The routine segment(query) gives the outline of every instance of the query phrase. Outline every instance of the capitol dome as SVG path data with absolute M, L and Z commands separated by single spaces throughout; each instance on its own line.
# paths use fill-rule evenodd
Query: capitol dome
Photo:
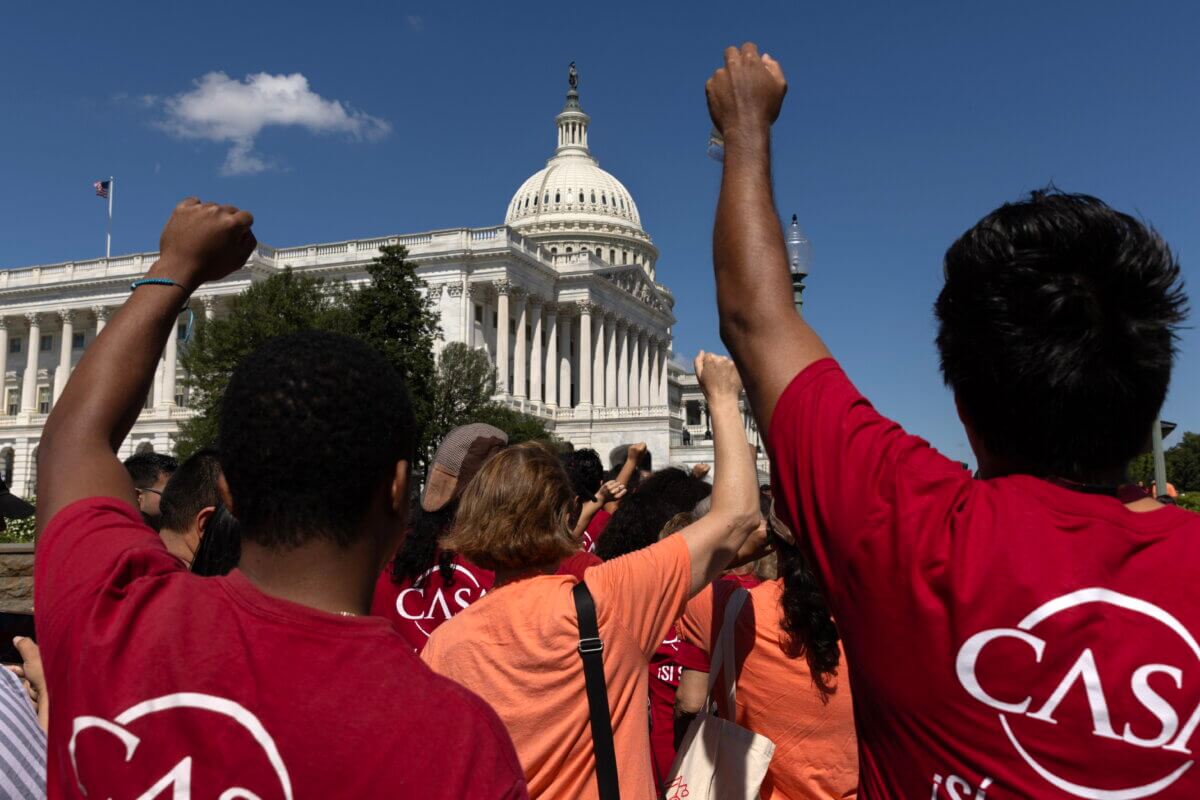
M 540 243 L 553 255 L 563 256 L 588 251 L 607 264 L 619 265 L 640 264 L 652 278 L 658 253 L 642 226 L 639 213 L 633 198 L 621 182 L 601 168 L 590 152 L 588 144 L 589 117 L 580 107 L 576 74 L 572 68 L 566 103 L 556 119 L 557 148 L 545 167 L 524 181 L 511 200 L 505 216 L 505 224 Z

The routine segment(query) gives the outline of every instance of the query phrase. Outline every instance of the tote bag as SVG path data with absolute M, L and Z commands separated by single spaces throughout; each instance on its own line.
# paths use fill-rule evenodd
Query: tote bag
M 668 776 L 664 792 L 665 800 L 754 800 L 760 797 L 760 788 L 775 749 L 771 740 L 716 715 L 711 698 L 706 707 L 689 726 Z M 732 715 L 735 708 L 736 688 L 735 626 L 737 617 L 748 595 L 746 589 L 739 589 L 730 597 L 710 667 L 708 693 L 710 698 L 723 662 L 727 665 L 725 684 L 727 707 Z

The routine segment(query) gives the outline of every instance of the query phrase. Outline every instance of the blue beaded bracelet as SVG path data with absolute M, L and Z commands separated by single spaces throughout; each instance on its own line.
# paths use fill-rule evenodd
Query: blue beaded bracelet
M 133 281 L 130 285 L 131 292 L 144 285 L 152 285 L 175 286 L 187 291 L 186 287 L 179 283 L 170 279 L 160 278 L 145 278 Z M 185 305 L 180 311 L 181 314 L 187 312 L 188 316 L 188 320 L 185 332 L 181 338 L 183 342 L 190 340 L 194 325 L 194 314 L 189 306 Z

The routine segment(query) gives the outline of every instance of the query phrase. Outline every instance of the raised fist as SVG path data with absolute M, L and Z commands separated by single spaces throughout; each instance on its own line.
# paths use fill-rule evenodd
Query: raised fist
M 714 124 L 726 139 L 735 131 L 766 131 L 778 117 L 787 88 L 787 83 L 779 64 L 768 55 L 759 55 L 756 45 L 748 42 L 739 49 L 731 46 L 725 50 L 725 67 L 718 69 L 705 85 L 709 110 Z
M 627 454 L 627 462 L 639 463 L 648 449 L 648 445 L 644 442 L 637 442 L 629 446 Z
M 220 279 L 242 267 L 258 243 L 251 230 L 253 216 L 232 206 L 201 202 L 192 196 L 178 204 L 166 224 L 160 238 L 160 266 L 153 272 L 166 276 L 192 290 L 205 282 Z
M 614 501 L 618 501 L 626 494 L 627 490 L 625 485 L 616 481 L 608 481 L 603 483 L 596 495 L 596 500 L 603 504 Z
M 710 403 L 718 398 L 738 398 L 742 390 L 742 382 L 733 361 L 726 357 L 702 351 L 695 358 L 695 372 L 703 393 Z

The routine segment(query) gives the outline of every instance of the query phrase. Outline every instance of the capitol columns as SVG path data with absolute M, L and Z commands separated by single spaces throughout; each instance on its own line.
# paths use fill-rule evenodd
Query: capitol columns
M 660 361 L 658 377 L 659 381 L 659 396 L 658 405 L 663 406 L 669 406 L 670 402 L 669 395 L 669 379 L 670 339 L 667 335 L 660 339 Z
M 527 302 L 525 298 L 525 290 L 515 286 L 512 291 L 512 296 L 517 305 L 517 312 L 513 382 L 513 393 L 515 397 L 523 399 L 528 396 L 526 379 L 527 369 L 528 348 L 527 337 Z
M 610 312 L 605 313 L 605 324 L 603 332 L 606 341 L 603 349 L 605 376 L 604 385 L 605 389 L 604 398 L 606 407 L 617 407 L 618 384 L 617 377 L 617 344 L 618 340 L 616 328 L 617 324 L 615 315 Z
M 593 403 L 597 408 L 606 406 L 605 381 L 606 368 L 605 351 L 605 344 L 606 312 L 598 306 L 594 306 L 596 312 L 594 328 L 594 347 L 592 363 L 593 376 L 592 385 Z
M 106 325 L 108 317 L 108 307 L 101 305 L 96 305 L 91 308 L 96 320 L 96 336 L 98 337 Z
M 162 375 L 160 385 L 160 392 L 158 402 L 158 407 L 171 407 L 175 405 L 175 390 L 177 375 L 178 320 L 173 323 L 167 340 L 161 365 Z
M 23 375 L 21 398 L 21 412 L 31 414 L 37 411 L 36 399 L 37 363 L 40 346 L 40 315 L 36 313 L 27 313 L 25 317 L 28 325 L 28 332 L 26 344 L 26 365 Z
M 3 385 L 6 371 L 7 358 L 9 345 L 8 341 L 7 318 L 0 316 L 0 385 Z M 0 398 L 3 403 L 7 404 L 7 398 Z M 4 408 L 4 413 L 7 413 L 7 408 Z
M 579 406 L 591 407 L 592 403 L 593 357 L 592 352 L 593 337 L 592 332 L 592 316 L 593 304 L 588 300 L 579 300 L 577 306 L 580 316 L 579 359 L 578 363 L 579 383 Z
M 66 384 L 70 374 L 73 339 L 74 311 L 66 309 L 61 309 L 57 312 L 61 322 L 60 358 L 58 366 L 55 371 L 53 383 L 53 402 L 57 402 Z
M 629 324 L 624 320 L 617 319 L 615 328 L 616 332 L 616 343 L 619 347 L 617 382 L 617 407 L 628 407 L 630 399 L 629 394 L 630 383 L 629 378 L 630 355 L 629 350 Z
M 542 308 L 543 299 L 535 294 L 530 294 L 526 302 L 526 309 L 530 317 L 530 323 L 532 330 L 529 394 L 531 402 L 542 403 L 543 357 Z
M 508 279 L 501 279 L 493 282 L 493 286 L 497 294 L 497 308 L 498 316 L 496 336 L 496 365 L 498 377 L 497 389 L 500 394 L 506 395 L 510 394 L 509 368 L 510 333 L 510 318 L 509 295 L 512 285 Z
M 559 328 L 561 336 L 559 359 L 560 369 L 558 391 L 560 408 L 572 408 L 572 386 L 573 382 L 572 367 L 572 322 L 575 309 L 568 303 L 559 304 L 559 312 L 562 318 L 559 322 Z
M 543 314 L 546 321 L 545 386 L 545 404 L 550 407 L 557 407 L 558 399 L 557 385 L 559 370 L 557 345 L 558 341 L 558 306 L 554 303 L 546 303 L 543 309 Z
M 654 404 L 650 393 L 651 381 L 651 373 L 650 335 L 645 331 L 641 331 L 639 341 L 642 361 L 639 374 L 640 378 L 639 394 L 641 406 L 649 406 Z
M 639 407 L 644 404 L 641 393 L 642 383 L 641 377 L 642 361 L 642 348 L 643 336 L 641 330 L 631 325 L 629 333 L 631 356 L 630 360 L 629 391 L 630 398 L 629 403 L 630 407 Z

